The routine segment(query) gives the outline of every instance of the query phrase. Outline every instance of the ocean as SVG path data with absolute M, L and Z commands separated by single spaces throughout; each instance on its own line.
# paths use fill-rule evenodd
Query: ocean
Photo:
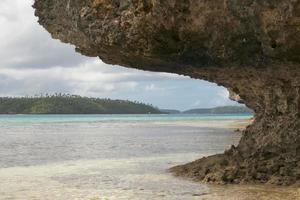
M 255 185 L 239 186 L 235 185 L 223 186 L 208 185 L 194 182 L 173 176 L 166 170 L 173 166 L 186 163 L 205 156 L 223 152 L 231 146 L 237 144 L 242 135 L 233 131 L 231 124 L 252 118 L 252 115 L 188 115 L 183 115 L 0 115 L 0 200 L 16 199 L 21 200 L 82 200 L 140 200 L 165 199 L 169 200 L 210 199 L 289 199 L 298 197 L 298 189 Z

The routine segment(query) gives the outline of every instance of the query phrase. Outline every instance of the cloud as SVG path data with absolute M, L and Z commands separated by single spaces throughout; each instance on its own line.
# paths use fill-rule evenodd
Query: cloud
M 229 92 L 228 90 L 224 88 L 224 89 L 217 92 L 216 94 L 216 98 L 214 98 L 214 102 L 213 102 L 216 106 L 231 105 L 238 105 L 238 103 L 233 101 L 229 99 Z
M 12 95 L 16 95 L 20 94 L 24 95 L 31 94 L 63 92 L 92 96 L 100 96 L 109 92 L 128 91 L 133 91 L 144 86 L 146 91 L 152 83 L 164 80 L 169 79 L 170 74 L 164 73 L 153 73 L 136 70 L 128 69 L 116 66 L 112 67 L 105 64 L 98 59 L 93 59 L 87 62 L 81 63 L 77 66 L 73 68 L 64 67 L 38 68 L 29 68 L 25 70 L 15 69 L 17 68 L 4 68 L 0 70 L 1 85 L 6 87 L 0 87 L 0 95 L 6 95 L 9 93 Z M 179 76 L 174 79 L 175 80 L 179 80 Z M 186 79 L 185 77 L 181 77 L 182 79 Z
M 50 34 L 40 26 L 37 23 L 37 19 L 33 14 L 32 1 L 24 0 L 0 0 L 0 23 L 1 27 L 0 38 L 1 42 L 0 57 L 1 63 L 0 68 L 6 67 L 15 68 L 48 68 L 58 66 L 69 67 L 73 67 L 79 63 L 84 62 L 90 58 L 88 58 L 75 53 L 74 46 L 63 44 L 57 40 L 51 39 Z

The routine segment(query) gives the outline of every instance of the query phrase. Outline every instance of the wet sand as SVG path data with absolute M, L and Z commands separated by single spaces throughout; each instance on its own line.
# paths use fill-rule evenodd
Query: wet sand
M 63 200 L 67 199 L 94 200 L 141 200 L 145 199 L 188 200 L 295 200 L 300 199 L 300 189 L 289 187 L 277 187 L 265 185 L 207 185 L 196 183 L 171 176 L 171 175 L 158 170 L 152 170 L 144 171 L 143 167 L 153 164 L 158 164 L 163 161 L 169 161 L 173 160 L 178 162 L 185 155 L 170 155 L 170 156 L 134 159 L 96 160 L 91 160 L 59 163 L 47 165 L 24 167 L 18 167 L 0 170 L 1 183 L 0 192 L 1 199 L 6 200 L 12 199 L 49 200 Z M 108 173 L 115 173 L 114 175 Z
M 238 130 L 236 129 L 242 130 L 252 123 L 253 119 L 226 119 L 222 120 L 205 120 L 201 121 L 197 120 L 193 121 L 194 120 L 184 121 L 170 121 L 154 122 L 152 123 L 159 125 L 178 126 L 187 126 L 191 127 L 208 128 L 218 128 L 223 129 Z

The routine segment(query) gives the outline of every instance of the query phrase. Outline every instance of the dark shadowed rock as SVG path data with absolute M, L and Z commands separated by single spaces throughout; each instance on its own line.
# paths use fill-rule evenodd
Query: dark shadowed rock
M 36 14 L 39 18 L 39 22 L 51 33 L 53 38 L 59 39 L 64 42 L 74 44 L 78 52 L 88 56 L 97 56 L 107 63 L 148 70 L 170 72 L 187 75 L 191 77 L 211 81 L 230 89 L 232 98 L 243 102 L 256 112 L 255 122 L 245 130 L 242 138 L 238 146 L 234 147 L 222 154 L 201 159 L 186 165 L 176 167 L 171 169 L 175 174 L 190 177 L 200 181 L 224 183 L 258 182 L 288 185 L 299 183 L 300 177 L 300 0 L 170 0 L 35 0 Z

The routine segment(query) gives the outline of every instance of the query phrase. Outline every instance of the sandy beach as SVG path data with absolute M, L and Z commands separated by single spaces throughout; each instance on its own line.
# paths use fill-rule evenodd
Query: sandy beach
M 253 119 L 226 119 L 224 120 L 208 120 L 202 121 L 198 120 L 174 121 L 169 121 L 153 122 L 153 123 L 158 125 L 177 126 L 187 126 L 203 128 L 218 128 L 223 129 L 238 130 L 242 130 L 244 129 L 253 122 Z

